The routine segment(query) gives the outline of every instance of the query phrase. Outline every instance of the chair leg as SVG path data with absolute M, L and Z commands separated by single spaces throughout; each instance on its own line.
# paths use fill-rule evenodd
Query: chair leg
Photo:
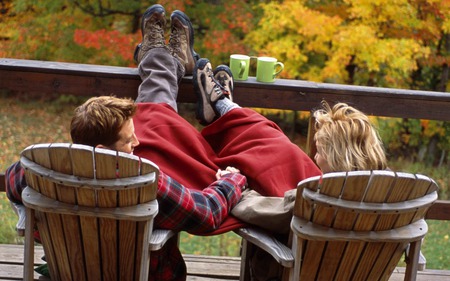
M 406 268 L 404 281 L 415 281 L 417 277 L 418 265 L 419 258 L 421 246 L 421 240 L 417 240 L 419 241 L 412 242 L 410 243 L 408 256 L 406 260 Z
M 295 281 L 299 280 L 301 271 L 302 264 L 302 260 L 304 243 L 299 237 L 293 236 L 292 246 L 294 258 L 294 267 L 290 269 L 289 274 L 289 281 Z
M 418 267 L 418 271 L 422 271 L 425 270 L 426 266 L 426 258 L 420 250 L 419 256 Z M 408 258 L 409 254 L 409 251 L 410 245 L 409 243 L 405 251 L 405 258 Z M 422 240 L 423 242 L 423 239 Z
M 239 280 L 242 281 L 249 281 L 251 280 L 250 267 L 249 258 L 250 260 L 250 254 L 252 251 L 253 247 L 256 247 L 251 243 L 249 242 L 244 239 L 242 239 L 241 252 L 241 259 L 240 276 Z
M 23 271 L 24 281 L 30 281 L 34 280 L 34 244 L 33 231 L 35 222 L 34 215 L 34 210 L 26 207 L 25 237 L 24 256 L 24 266 Z

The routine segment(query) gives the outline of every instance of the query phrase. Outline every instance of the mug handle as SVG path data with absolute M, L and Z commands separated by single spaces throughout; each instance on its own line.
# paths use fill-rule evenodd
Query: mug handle
M 284 68 L 284 64 L 281 62 L 276 62 L 275 66 L 274 67 L 274 71 L 275 71 L 273 75 L 274 79 Z M 277 69 L 278 66 L 278 71 Z
M 245 61 L 241 61 L 240 64 L 239 68 L 240 66 L 239 76 L 238 74 L 239 78 L 242 78 L 245 70 L 246 68 L 246 63 Z

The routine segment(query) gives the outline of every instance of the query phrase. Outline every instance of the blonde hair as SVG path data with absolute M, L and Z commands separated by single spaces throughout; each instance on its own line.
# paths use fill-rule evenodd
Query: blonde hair
M 356 109 L 344 103 L 338 103 L 331 108 L 328 103 L 322 102 L 323 108 L 314 112 L 316 133 L 314 139 L 318 145 L 317 149 L 322 156 L 326 159 L 331 171 L 373 170 L 383 170 L 387 168 L 387 162 L 385 152 L 381 140 L 377 131 L 371 123 L 367 115 Z
M 117 98 L 113 96 L 92 97 L 80 106 L 76 108 L 70 126 L 70 132 L 73 143 L 89 145 L 94 147 L 100 144 L 107 146 L 110 146 L 117 142 L 120 138 L 119 133 L 124 123 L 133 117 L 136 111 L 137 106 L 135 105 L 133 100 L 124 98 Z

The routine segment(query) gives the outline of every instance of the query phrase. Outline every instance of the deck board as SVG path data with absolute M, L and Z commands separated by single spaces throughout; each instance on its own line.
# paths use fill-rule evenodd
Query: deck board
M 190 255 L 183 255 L 187 264 L 188 272 L 188 281 L 208 281 L 206 280 L 216 281 L 239 280 L 240 257 L 224 257 L 212 256 Z M 23 260 L 23 245 L 0 244 L 0 281 L 7 280 L 22 280 Z M 450 270 L 439 270 L 427 269 L 418 273 L 417 281 L 439 281 L 450 280 Z M 404 279 L 404 268 L 398 267 L 394 272 L 389 281 L 399 281 Z M 44 263 L 41 259 L 43 255 L 42 247 L 36 245 L 34 262 L 36 265 Z M 43 281 L 47 279 L 35 274 L 35 280 L 39 280 Z

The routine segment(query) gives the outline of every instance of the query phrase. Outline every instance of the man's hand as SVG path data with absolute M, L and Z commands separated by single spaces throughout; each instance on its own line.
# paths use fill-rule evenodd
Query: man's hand
M 216 178 L 219 180 L 223 175 L 231 173 L 240 173 L 240 170 L 233 167 L 228 166 L 225 170 L 218 169 L 217 173 L 216 174 Z

